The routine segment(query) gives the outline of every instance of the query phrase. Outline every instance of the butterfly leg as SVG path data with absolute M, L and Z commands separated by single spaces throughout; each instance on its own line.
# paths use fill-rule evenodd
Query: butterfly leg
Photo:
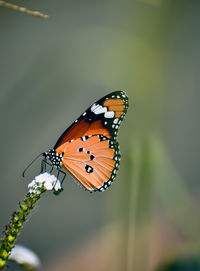
M 61 187 L 62 185 L 62 184 L 66 176 L 66 173 L 62 171 L 59 171 L 63 173 L 63 177 L 61 181 Z
M 46 171 L 46 161 L 44 158 L 41 163 L 41 169 L 40 173 L 42 173 Z
M 53 169 L 53 165 L 52 164 L 47 162 L 46 159 L 43 159 L 41 163 L 41 172 L 39 173 L 43 173 L 46 172 L 46 165 L 49 165 L 51 168 L 50 173 L 52 173 Z
M 57 179 L 59 179 L 59 176 L 61 172 L 63 175 L 61 182 L 61 186 L 66 176 L 66 173 L 59 169 L 58 170 Z
M 60 173 L 63 173 L 64 177 L 62 178 L 61 185 L 62 187 L 62 183 L 66 175 L 66 173 L 57 168 L 57 176 L 56 177 L 57 179 L 53 187 L 53 189 L 54 189 L 56 185 L 58 180 L 59 180 L 59 177 Z
M 57 169 L 57 179 L 59 179 L 60 171 L 61 170 Z

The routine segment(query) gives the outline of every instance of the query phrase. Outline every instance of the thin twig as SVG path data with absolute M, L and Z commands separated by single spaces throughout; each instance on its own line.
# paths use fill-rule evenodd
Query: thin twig
M 5 1 L 0 0 L 0 6 L 1 6 L 12 9 L 13 10 L 23 13 L 34 16 L 46 19 L 47 17 L 48 19 L 48 15 L 42 13 L 38 11 L 32 11 L 24 7 L 22 7 L 9 3 Z

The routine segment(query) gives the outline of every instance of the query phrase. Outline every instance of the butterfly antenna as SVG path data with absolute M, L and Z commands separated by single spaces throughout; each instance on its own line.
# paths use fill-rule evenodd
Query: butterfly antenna
M 40 154 L 27 166 L 24 170 L 22 174 L 23 177 L 25 177 L 25 173 L 30 166 L 41 156 L 44 154 L 42 153 Z

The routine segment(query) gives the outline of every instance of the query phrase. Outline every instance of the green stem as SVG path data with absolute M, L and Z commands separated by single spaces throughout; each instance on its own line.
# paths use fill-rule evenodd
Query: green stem
M 13 247 L 14 247 L 14 243 L 20 231 L 30 212 L 34 207 L 36 203 L 40 198 L 41 196 L 46 190 L 43 186 L 41 189 L 40 187 L 40 193 L 36 193 L 32 194 L 28 193 L 22 203 L 20 201 L 19 203 L 19 207 L 12 215 L 9 224 L 5 226 L 4 237 L 0 239 L 0 270 L 2 270 L 6 266 L 6 262 Z

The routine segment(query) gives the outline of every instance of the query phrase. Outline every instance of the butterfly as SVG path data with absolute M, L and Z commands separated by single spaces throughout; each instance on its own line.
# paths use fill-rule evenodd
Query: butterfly
M 124 91 L 115 91 L 105 96 L 93 104 L 68 128 L 64 132 L 60 137 L 53 148 L 41 154 L 44 158 L 43 162 L 49 164 L 52 168 L 55 167 L 59 170 L 64 169 L 71 174 L 74 178 L 82 187 L 91 192 L 96 191 L 103 191 L 111 185 L 115 177 L 119 167 L 120 161 L 120 153 L 119 146 L 117 139 L 118 130 L 123 119 L 127 111 L 128 105 L 128 98 Z

